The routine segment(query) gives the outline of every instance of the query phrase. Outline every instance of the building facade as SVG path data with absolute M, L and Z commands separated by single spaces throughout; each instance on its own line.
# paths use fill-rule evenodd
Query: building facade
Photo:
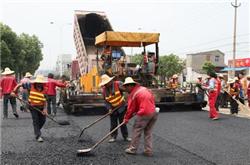
M 225 54 L 219 50 L 213 50 L 211 51 L 202 52 L 191 54 L 187 54 L 186 63 L 186 67 L 187 75 L 186 80 L 190 82 L 196 80 L 198 76 L 201 76 L 205 74 L 202 68 L 205 62 L 210 62 L 216 67 L 216 71 L 218 72 L 226 66 L 224 60 Z
M 70 70 L 69 65 L 70 65 L 72 61 L 71 57 L 72 59 L 72 55 L 70 54 L 62 54 L 58 56 L 56 63 L 56 73 L 60 74 L 60 76 L 65 75 L 69 76 L 70 74 Z

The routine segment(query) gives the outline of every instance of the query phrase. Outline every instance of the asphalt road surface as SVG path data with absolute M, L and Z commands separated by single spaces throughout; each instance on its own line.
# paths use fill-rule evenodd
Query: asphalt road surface
M 137 155 L 127 155 L 124 151 L 129 142 L 124 142 L 119 131 L 118 141 L 114 143 L 103 142 L 89 154 L 80 157 L 75 153 L 79 149 L 89 148 L 109 132 L 109 118 L 105 119 L 99 123 L 85 131 L 81 138 L 81 142 L 78 142 L 78 136 L 82 128 L 100 116 L 79 116 L 67 115 L 60 109 L 55 120 L 66 120 L 71 124 L 67 126 L 61 126 L 47 119 L 44 127 L 42 130 L 42 135 L 45 141 L 42 143 L 37 142 L 34 137 L 31 117 L 30 113 L 20 112 L 20 119 L 15 119 L 13 115 L 9 112 L 9 119 L 1 120 L 1 164 L 16 165 L 36 165 L 40 164 L 45 165 L 51 164 L 58 165 L 73 165 L 77 164 L 96 165 L 192 165 L 208 165 L 212 164 L 233 165 L 250 165 L 250 120 L 228 115 L 221 115 L 221 119 L 217 121 L 209 120 L 207 111 L 191 111 L 169 112 L 160 113 L 159 117 L 153 132 L 154 157 L 146 157 L 142 155 L 143 149 L 142 142 Z M 130 133 L 133 120 L 131 120 L 128 125 Z

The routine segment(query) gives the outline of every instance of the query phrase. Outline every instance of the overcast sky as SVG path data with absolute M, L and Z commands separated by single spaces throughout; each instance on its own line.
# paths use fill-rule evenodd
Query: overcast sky
M 44 46 L 43 50 L 44 58 L 39 69 L 52 69 L 55 65 L 57 57 L 60 53 L 71 53 L 75 58 L 76 52 L 73 40 L 73 26 L 74 10 L 103 11 L 105 12 L 112 26 L 115 31 L 156 32 L 160 32 L 160 44 L 159 42 L 160 55 L 165 55 L 171 53 L 176 54 L 183 58 L 189 53 L 194 53 L 218 49 L 226 54 L 226 64 L 228 59 L 232 58 L 233 24 L 234 9 L 230 4 L 235 0 L 184 0 L 180 1 L 176 0 L 127 0 L 123 1 L 117 0 L 34 0 L 1 0 L 0 17 L 0 21 L 9 26 L 18 34 L 23 33 L 34 34 L 39 37 Z M 238 9 L 237 32 L 237 51 L 236 58 L 243 58 L 250 57 L 250 27 L 249 23 L 250 7 L 248 0 L 237 0 L 242 4 Z M 139 51 L 138 49 L 130 49 L 128 53 Z

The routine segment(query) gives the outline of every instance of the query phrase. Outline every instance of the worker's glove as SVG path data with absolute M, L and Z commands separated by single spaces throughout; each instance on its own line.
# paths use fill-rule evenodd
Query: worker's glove
M 233 99 L 236 99 L 236 96 L 232 96 Z
M 113 113 L 111 112 L 114 110 L 110 109 L 108 111 L 109 113 Z
M 44 116 L 47 116 L 48 114 L 47 109 L 43 109 L 45 110 L 41 111 Z
M 15 92 L 11 92 L 11 94 L 10 94 L 12 97 L 16 97 L 17 96 Z
M 130 121 L 129 120 L 124 118 L 123 122 L 126 124 Z

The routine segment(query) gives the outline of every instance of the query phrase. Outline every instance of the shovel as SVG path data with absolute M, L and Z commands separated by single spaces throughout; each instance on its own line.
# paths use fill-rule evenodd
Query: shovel
M 119 106 L 115 108 L 110 112 L 109 112 L 106 114 L 102 116 L 96 120 L 92 123 L 91 123 L 82 129 L 80 134 L 79 137 L 80 138 L 84 131 L 90 127 L 97 123 L 108 116 L 121 107 L 122 106 Z
M 123 125 L 126 123 L 124 122 L 123 122 L 120 124 L 110 132 L 107 134 L 99 141 L 91 147 L 90 148 L 77 150 L 77 156 L 79 156 L 90 153 L 93 149 L 94 149 L 101 143 L 106 139 L 114 132 L 118 129 Z
M 53 118 L 48 115 L 45 116 L 54 122 L 60 125 L 69 125 L 71 124 L 67 121 L 57 121 Z M 32 106 L 27 102 L 16 96 L 15 96 L 19 101 L 25 104 L 33 110 L 40 111 L 38 112 L 43 113 L 37 108 Z

